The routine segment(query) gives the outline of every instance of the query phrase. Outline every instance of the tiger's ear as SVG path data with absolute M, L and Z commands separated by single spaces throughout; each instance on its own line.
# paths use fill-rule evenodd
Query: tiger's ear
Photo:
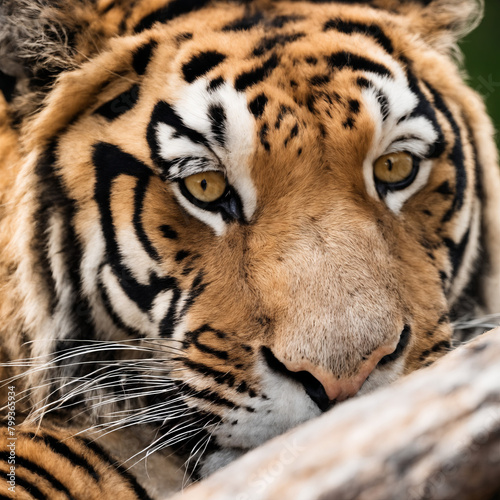
M 86 0 L 0 0 L 0 99 L 2 93 L 7 101 L 12 101 L 11 110 L 21 119 L 37 110 L 44 97 L 58 76 L 65 71 L 76 69 L 95 53 L 99 52 L 105 37 L 99 36 L 99 15 L 93 2 Z
M 374 6 L 385 9 L 408 16 L 411 20 L 411 29 L 419 33 L 428 43 L 441 52 L 457 55 L 457 42 L 475 28 L 482 19 L 484 8 L 484 0 L 370 0 Z
M 50 84 L 59 73 L 74 66 L 74 51 L 70 40 L 69 27 L 64 25 L 59 17 L 59 0 L 2 0 L 0 7 L 0 70 L 2 74 L 0 80 L 6 98 L 10 98 L 13 94 L 42 89 Z M 16 82 L 13 89 L 14 78 Z

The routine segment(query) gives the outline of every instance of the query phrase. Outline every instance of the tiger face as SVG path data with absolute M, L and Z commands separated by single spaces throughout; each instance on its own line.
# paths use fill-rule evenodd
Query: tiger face
M 151 13 L 151 2 L 141 2 L 124 18 L 120 2 L 100 6 L 78 5 L 107 36 L 103 51 L 58 77 L 34 118 L 25 122 L 21 138 L 30 154 L 23 158 L 21 244 L 25 250 L 16 274 L 24 284 L 37 275 L 36 282 L 24 287 L 24 330 L 34 342 L 32 355 L 47 355 L 98 341 L 148 346 L 141 360 L 116 374 L 110 367 L 130 354 L 117 348 L 107 358 L 113 400 L 119 383 L 139 387 L 141 415 L 161 428 L 166 443 L 183 452 L 203 454 L 199 471 L 204 476 L 246 451 L 352 397 L 368 393 L 436 360 L 451 347 L 451 315 L 456 318 L 482 272 L 480 249 L 488 253 L 486 214 L 494 212 L 488 192 L 499 183 L 489 127 L 477 97 L 462 83 L 445 43 L 452 34 L 438 26 L 450 12 L 441 13 L 431 28 L 425 20 L 435 5 L 377 1 L 360 4 L 277 1 L 240 5 L 230 2 L 202 2 L 190 11 L 173 0 Z M 61 381 L 85 376 L 90 390 L 102 390 L 101 375 L 61 356 L 56 363 Z M 497 294 L 474 297 L 485 311 L 499 300 Z M 165 386 L 149 393 L 148 376 L 161 377 Z M 76 36 L 76 48 L 90 45 L 89 33 Z M 488 257 L 490 277 L 495 258 Z

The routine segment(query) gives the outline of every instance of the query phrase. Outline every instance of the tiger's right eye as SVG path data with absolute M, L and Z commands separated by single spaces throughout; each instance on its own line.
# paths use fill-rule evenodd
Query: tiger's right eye
M 218 171 L 209 171 L 205 172 L 199 173 L 186 177 L 183 181 L 188 192 L 198 201 L 205 203 L 209 203 L 214 202 L 221 198 L 225 192 L 227 187 L 227 182 L 223 173 Z
M 391 185 L 395 185 L 406 181 L 412 174 L 414 167 L 414 159 L 411 154 L 404 152 L 397 152 L 395 153 L 387 154 L 377 159 L 374 164 L 374 176 L 376 181 Z

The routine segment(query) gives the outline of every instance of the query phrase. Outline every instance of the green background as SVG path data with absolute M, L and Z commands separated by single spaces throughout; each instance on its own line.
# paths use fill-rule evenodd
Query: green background
M 461 47 L 465 54 L 465 66 L 470 76 L 469 85 L 480 93 L 485 99 L 488 110 L 493 119 L 497 131 L 500 129 L 500 0 L 485 0 L 485 15 L 479 27 L 465 38 L 461 43 Z M 497 132 L 497 144 L 500 146 L 500 139 Z

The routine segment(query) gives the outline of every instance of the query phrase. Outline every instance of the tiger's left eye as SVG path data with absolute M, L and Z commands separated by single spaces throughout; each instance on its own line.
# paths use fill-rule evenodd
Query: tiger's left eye
M 407 187 L 405 186 L 399 186 L 400 183 L 404 183 L 411 177 L 415 167 L 415 162 L 413 157 L 411 154 L 403 152 L 398 152 L 394 153 L 388 154 L 377 159 L 374 164 L 374 176 L 376 181 L 393 186 L 397 188 Z
M 223 173 L 216 171 L 208 171 L 187 176 L 184 180 L 184 185 L 191 195 L 198 201 L 206 203 L 210 203 L 219 199 L 226 192 L 227 183 Z

